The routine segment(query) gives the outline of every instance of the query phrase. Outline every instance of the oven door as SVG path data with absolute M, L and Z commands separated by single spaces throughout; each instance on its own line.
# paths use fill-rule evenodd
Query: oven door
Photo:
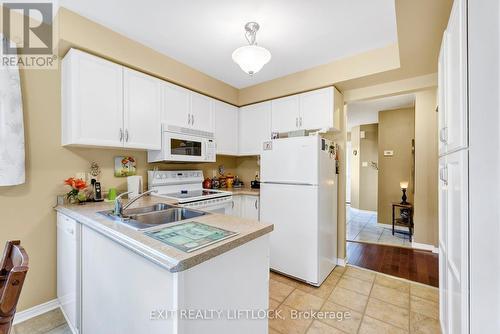
M 227 197 L 210 200 L 196 202 L 181 204 L 179 206 L 192 208 L 198 210 L 214 213 L 228 215 L 232 215 L 232 208 L 233 204 L 232 196 L 227 196 Z
M 193 136 L 168 132 L 164 132 L 163 143 L 164 158 L 166 161 L 201 162 L 207 161 L 207 139 L 202 137 Z

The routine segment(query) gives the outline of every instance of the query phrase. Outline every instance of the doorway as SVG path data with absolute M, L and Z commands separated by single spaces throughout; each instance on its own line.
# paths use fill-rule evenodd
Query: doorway
M 347 217 L 346 238 L 347 242 L 368 243 L 412 248 L 412 244 L 406 233 L 407 229 L 396 226 L 393 235 L 392 224 L 392 203 L 400 201 L 402 196 L 400 182 L 409 182 L 407 193 L 411 202 L 413 194 L 413 174 L 414 166 L 413 151 L 415 94 L 398 96 L 366 101 L 352 102 L 347 105 L 348 136 L 346 160 L 346 213 Z

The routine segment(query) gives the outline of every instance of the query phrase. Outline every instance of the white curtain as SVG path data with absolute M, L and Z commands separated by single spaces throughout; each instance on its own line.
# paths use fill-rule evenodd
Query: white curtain
M 25 147 L 24 136 L 23 113 L 19 72 L 18 67 L 4 66 L 0 60 L 0 186 L 11 186 L 25 183 Z M 0 34 L 1 42 L 5 43 L 4 37 Z

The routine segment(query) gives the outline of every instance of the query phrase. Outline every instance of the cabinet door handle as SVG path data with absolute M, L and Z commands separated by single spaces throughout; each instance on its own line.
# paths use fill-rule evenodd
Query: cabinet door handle
M 444 127 L 440 129 L 439 138 L 440 136 L 440 141 L 443 143 L 447 143 L 447 139 L 448 135 L 447 131 L 447 127 Z
M 128 142 L 129 140 L 129 133 L 127 128 L 125 131 L 125 141 Z
M 192 116 L 192 124 L 193 126 L 195 122 L 195 118 L 193 114 Z
M 302 117 L 300 117 L 299 120 L 299 126 L 302 127 Z
M 296 127 L 298 127 L 298 117 L 296 117 Z
M 119 141 L 122 142 L 123 140 L 123 129 L 120 128 L 119 135 Z
M 448 185 L 448 177 L 447 173 L 448 171 L 447 167 L 442 167 L 440 170 L 440 174 L 439 176 L 441 180 L 442 180 L 445 185 Z
M 234 205 L 235 205 L 234 201 L 232 201 L 232 209 L 234 209 Z
M 258 201 L 256 198 L 255 203 L 255 209 L 258 209 Z
M 188 114 L 188 125 L 191 124 L 191 114 Z

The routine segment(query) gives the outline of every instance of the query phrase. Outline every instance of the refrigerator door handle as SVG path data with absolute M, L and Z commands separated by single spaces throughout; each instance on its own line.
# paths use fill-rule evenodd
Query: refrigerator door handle
M 308 183 L 302 183 L 284 182 L 269 182 L 261 181 L 261 184 L 268 184 L 273 185 L 271 184 L 282 185 L 294 185 L 311 186 L 318 186 L 318 184 Z

